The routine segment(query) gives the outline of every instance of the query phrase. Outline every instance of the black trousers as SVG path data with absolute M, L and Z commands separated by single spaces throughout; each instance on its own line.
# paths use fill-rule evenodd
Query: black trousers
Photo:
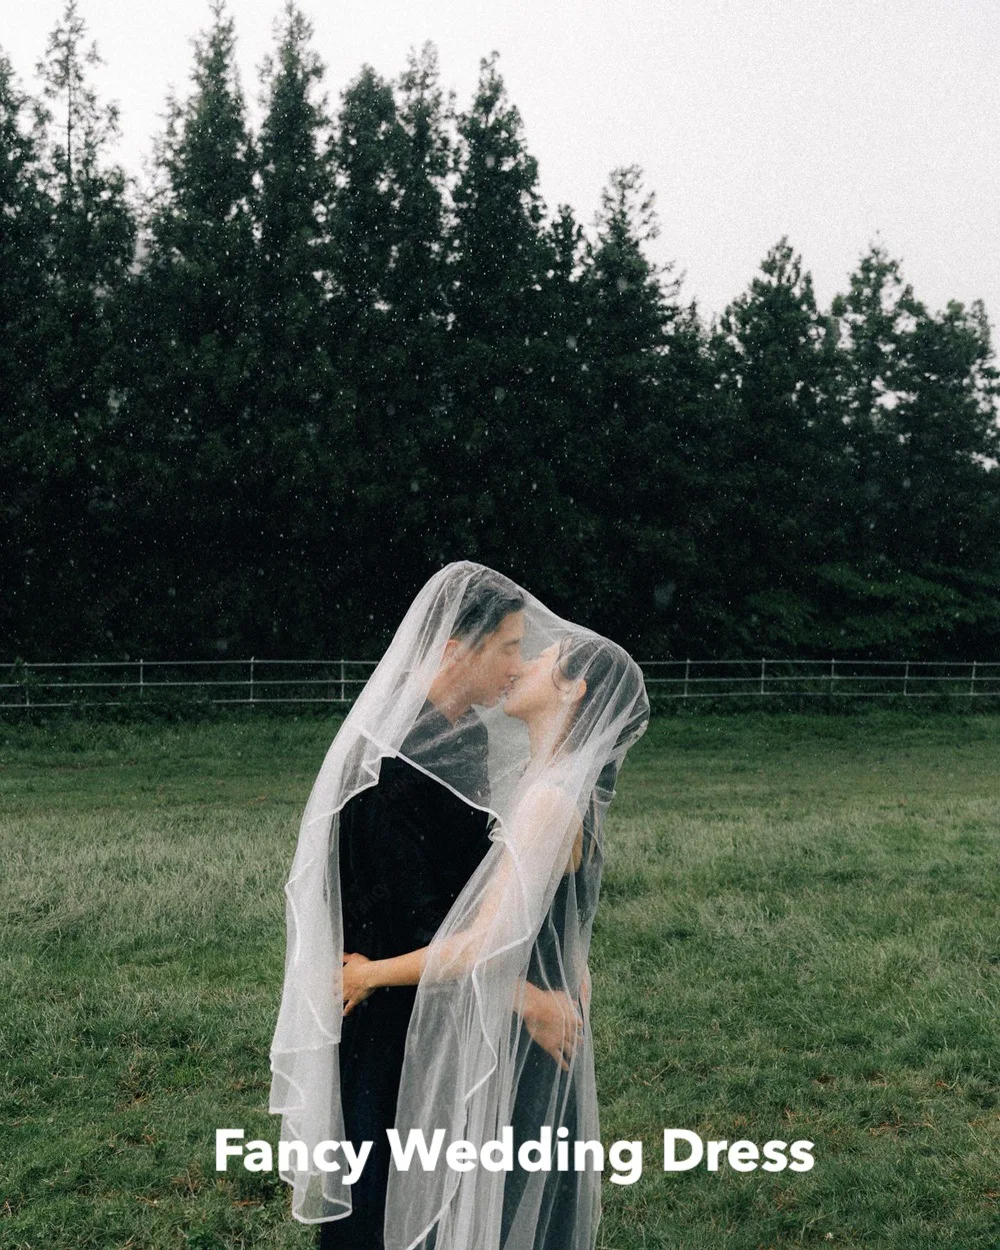
M 360 1177 L 351 1188 L 352 1212 L 349 1216 L 319 1225 L 319 1250 L 384 1250 L 383 1234 L 386 1196 L 391 1156 L 386 1130 L 394 1126 L 407 1029 L 415 998 L 415 987 L 381 988 L 344 1018 L 340 1051 L 341 1091 L 346 1136 L 357 1149 L 366 1141 L 374 1143 Z
M 391 1156 L 386 1129 L 394 1126 L 407 1029 L 415 998 L 415 986 L 379 990 L 344 1019 L 341 1044 L 341 1091 L 346 1135 L 357 1150 L 365 1140 L 374 1143 L 364 1169 L 351 1191 L 352 1213 L 347 1217 L 319 1225 L 318 1250 L 384 1250 L 385 1205 Z M 538 1107 L 549 1102 L 555 1061 L 522 1030 L 519 1045 L 525 1049 L 512 1120 L 515 1157 L 522 1142 L 538 1139 L 541 1126 Z M 533 1250 L 576 1250 L 574 1240 L 580 1173 L 560 1173 L 554 1169 L 544 1174 L 544 1186 Z M 505 1177 L 501 1238 L 502 1248 L 530 1175 L 516 1166 Z M 566 1096 L 566 1107 L 561 1121 L 551 1124 L 554 1148 L 559 1122 L 569 1128 L 570 1158 L 578 1131 L 574 1091 L 565 1087 L 570 1075 L 561 1072 L 557 1096 L 560 1106 Z M 432 1230 L 423 1250 L 433 1250 L 435 1235 Z

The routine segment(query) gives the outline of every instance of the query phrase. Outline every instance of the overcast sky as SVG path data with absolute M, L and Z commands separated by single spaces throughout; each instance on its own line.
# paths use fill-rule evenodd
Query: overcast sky
M 904 276 L 931 308 L 983 298 L 993 326 L 1000 312 L 1000 2 L 994 0 L 490 0 L 301 0 L 315 27 L 315 46 L 327 67 L 326 88 L 333 102 L 365 61 L 388 78 L 401 72 L 408 48 L 432 39 L 439 49 L 442 86 L 456 88 L 460 108 L 472 97 L 480 58 L 496 48 L 509 94 L 523 116 L 528 148 L 539 161 L 541 192 L 550 210 L 567 201 L 589 226 L 608 172 L 616 165 L 638 163 L 656 194 L 662 232 L 650 254 L 686 274 L 682 294 L 710 315 L 747 287 L 766 250 L 785 233 L 812 273 L 821 305 L 847 286 L 847 277 L 876 233 L 903 264 Z M 139 173 L 161 119 L 168 83 L 186 92 L 191 62 L 190 38 L 208 22 L 208 0 L 80 0 L 80 9 L 107 63 L 94 74 L 101 92 L 121 104 L 123 137 L 119 157 L 131 172 Z M 63 0 L 7 0 L 0 41 L 27 86 Z M 236 21 L 243 86 L 256 111 L 257 67 L 273 41 L 272 26 L 282 0 L 228 0 Z

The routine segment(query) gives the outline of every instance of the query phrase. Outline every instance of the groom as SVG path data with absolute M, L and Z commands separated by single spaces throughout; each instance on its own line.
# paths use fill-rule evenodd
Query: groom
M 376 959 L 393 957 L 428 945 L 489 847 L 487 731 L 473 706 L 493 707 L 521 675 L 524 597 L 520 589 L 503 576 L 485 568 L 471 578 L 429 695 L 397 758 L 382 758 L 378 783 L 351 798 L 340 814 L 339 864 L 345 952 Z M 344 1016 L 340 1050 L 341 1090 L 346 1136 L 354 1142 L 374 1142 L 367 1165 L 351 1191 L 352 1215 L 320 1224 L 320 1250 L 381 1250 L 390 1158 L 386 1129 L 393 1127 L 408 1023 L 415 999 L 415 985 L 377 989 Z M 420 767 L 423 759 L 434 776 Z

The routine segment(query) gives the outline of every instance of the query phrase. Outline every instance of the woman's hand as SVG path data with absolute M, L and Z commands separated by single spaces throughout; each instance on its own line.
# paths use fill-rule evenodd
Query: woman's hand
M 532 1039 L 554 1059 L 565 1072 L 569 1070 L 568 1060 L 572 1057 L 576 1044 L 582 1037 L 584 1026 L 582 1016 L 570 996 L 563 990 L 544 990 L 528 982 L 525 987 L 526 992 L 521 1015 Z
M 367 998 L 378 986 L 374 978 L 375 962 L 360 953 L 344 953 L 343 958 L 343 1016 L 348 1015 L 352 1009 Z

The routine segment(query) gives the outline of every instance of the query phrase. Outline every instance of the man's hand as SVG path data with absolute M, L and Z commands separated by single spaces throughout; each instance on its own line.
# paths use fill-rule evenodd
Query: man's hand
M 367 998 L 377 987 L 373 980 L 374 961 L 359 953 L 344 953 L 343 958 L 343 1016 L 349 1014 L 352 1009 Z
M 522 1009 L 522 1017 L 532 1039 L 548 1053 L 564 1071 L 569 1071 L 569 1062 L 577 1043 L 582 1036 L 584 1026 L 582 1016 L 570 996 L 563 990 L 544 990 L 528 982 L 525 986 L 525 993 Z

